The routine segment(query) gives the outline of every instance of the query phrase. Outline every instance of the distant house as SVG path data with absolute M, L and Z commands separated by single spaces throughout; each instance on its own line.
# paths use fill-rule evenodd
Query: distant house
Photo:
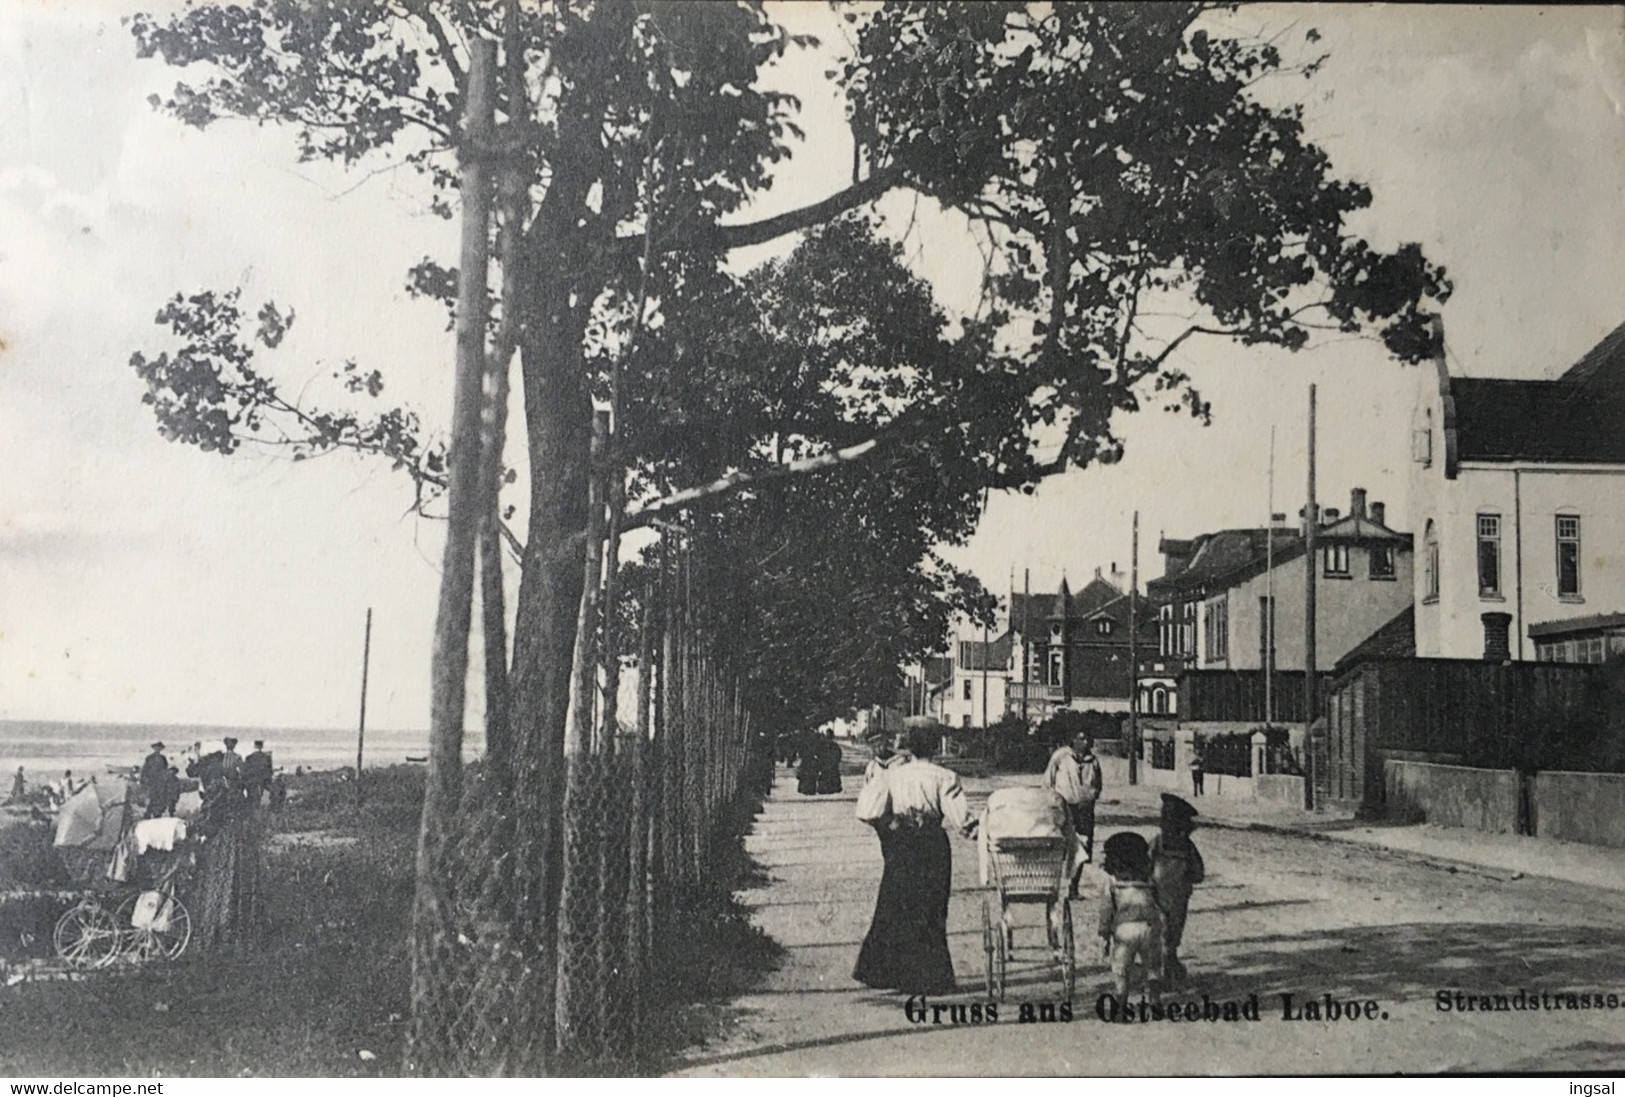
M 1625 328 L 1622 324 L 1562 375 L 1546 381 L 1453 377 L 1442 360 L 1424 372 L 1413 414 L 1411 505 L 1421 537 L 1415 583 L 1417 655 L 1452 658 L 1502 657 L 1516 660 L 1595 661 L 1621 646 L 1615 619 L 1625 612 Z
M 1147 583 L 1148 596 L 1159 605 L 1157 639 L 1160 654 L 1181 670 L 1263 670 L 1267 663 L 1280 672 L 1305 669 L 1305 538 L 1300 530 L 1279 527 L 1223 530 L 1186 540 L 1162 539 L 1166 574 Z M 1367 504 L 1363 488 L 1351 491 L 1349 514 L 1327 507 L 1316 535 L 1316 670 L 1331 670 L 1348 652 L 1407 607 L 1412 599 L 1412 536 L 1389 529 L 1383 503 Z
M 1012 665 L 1012 637 L 1007 633 L 994 640 L 969 639 L 963 631 L 956 644 L 949 676 L 942 691 L 942 708 L 938 716 L 945 724 L 955 727 L 982 727 L 997 723 L 1005 713 L 1007 689 Z
M 1097 569 L 1093 578 L 1075 595 L 1064 578 L 1056 594 L 1013 594 L 1008 632 L 1011 678 L 1007 697 L 1009 712 L 1026 715 L 1030 722 L 1038 723 L 1059 710 L 1128 712 L 1131 697 L 1130 642 L 1131 615 L 1138 633 L 1137 650 L 1143 674 L 1156 665 L 1156 613 L 1143 596 L 1134 600 L 1132 616 L 1130 596 Z
M 951 656 L 929 656 L 918 670 L 919 707 L 911 710 L 911 715 L 929 715 L 946 722 L 944 714 L 954 678 L 954 662 Z

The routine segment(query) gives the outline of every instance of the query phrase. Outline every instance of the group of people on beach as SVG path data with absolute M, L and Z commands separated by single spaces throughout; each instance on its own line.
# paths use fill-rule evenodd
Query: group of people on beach
M 949 994 L 957 988 L 947 942 L 947 912 L 951 886 L 951 855 L 945 826 L 973 839 L 979 829 L 956 773 L 930 761 L 938 742 L 938 730 L 921 726 L 897 736 L 870 739 L 874 754 L 858 797 L 857 817 L 877 830 L 884 866 L 872 923 L 860 950 L 853 978 L 873 988 L 916 995 Z M 1181 797 L 1163 793 L 1158 832 L 1151 841 L 1131 829 L 1114 833 L 1103 843 L 1105 883 L 1101 891 L 1098 926 L 1103 960 L 1110 966 L 1116 993 L 1123 999 L 1136 982 L 1155 1000 L 1165 986 L 1184 982 L 1188 973 L 1178 957 L 1193 888 L 1205 878 L 1205 865 L 1192 837 L 1197 810 Z M 1075 841 L 1067 900 L 1081 898 L 1084 866 L 1094 862 L 1095 808 L 1103 788 L 1103 773 L 1089 734 L 1081 734 L 1051 755 L 1042 782 L 1063 809 Z
M 187 776 L 182 778 L 180 767 L 171 763 L 165 754 L 166 743 L 154 741 L 138 772 L 137 782 L 146 803 L 146 818 L 156 818 L 176 814 L 181 795 L 188 791 L 200 792 L 205 807 L 229 790 L 232 795 L 259 805 L 269 796 L 271 808 L 279 808 L 286 797 L 286 786 L 274 767 L 271 753 L 266 749 L 264 740 L 254 740 L 254 750 L 245 757 L 237 752 L 238 739 L 227 736 L 216 749 L 204 754 L 201 743 L 195 743 L 183 753 Z

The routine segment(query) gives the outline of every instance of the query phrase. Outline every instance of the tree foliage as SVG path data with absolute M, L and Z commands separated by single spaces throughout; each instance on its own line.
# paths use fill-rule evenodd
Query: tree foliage
M 1305 138 L 1300 109 L 1266 107 L 1249 89 L 1289 73 L 1277 46 L 1218 34 L 1206 4 L 1024 6 L 944 3 L 848 12 L 856 47 L 839 75 L 874 190 L 905 186 L 966 214 L 993 245 L 982 312 L 950 322 L 867 217 L 821 215 L 789 258 L 742 276 L 727 268 L 727 218 L 764 188 L 796 135 L 794 98 L 762 90 L 758 73 L 796 42 L 754 5 L 576 3 L 523 11 L 528 86 L 536 100 L 509 137 L 530 165 L 537 214 L 527 227 L 525 261 L 545 300 L 565 301 L 585 390 L 617 405 L 617 459 L 632 471 L 633 500 L 738 471 L 760 470 L 876 436 L 895 441 L 885 468 L 900 487 L 890 504 L 920 515 L 932 540 L 912 539 L 913 565 L 929 571 L 931 544 L 968 537 L 982 493 L 1122 453 L 1112 417 L 1167 393 L 1204 418 L 1211 410 L 1175 363 L 1173 352 L 1191 336 L 1218 332 L 1246 342 L 1301 347 L 1317 322 L 1350 331 L 1371 323 L 1398 356 L 1413 360 L 1431 351 L 1422 303 L 1448 295 L 1448 283 L 1413 244 L 1387 254 L 1346 233 L 1346 217 L 1371 203 L 1368 189 L 1333 176 L 1327 156 Z M 436 209 L 449 210 L 463 42 L 499 30 L 498 4 L 256 2 L 133 20 L 139 51 L 207 75 L 181 83 L 161 107 L 193 126 L 233 117 L 293 126 L 303 155 L 349 162 L 390 154 L 427 171 Z M 245 355 L 214 335 L 173 355 L 135 359 L 166 433 L 224 453 L 279 414 L 306 429 L 282 434 L 299 454 L 350 443 L 419 470 L 443 461 L 399 408 L 367 420 L 291 410 Z M 176 299 L 159 318 L 183 337 L 219 327 L 228 294 Z M 1193 321 L 1174 332 L 1147 327 L 1148 304 L 1182 298 Z M 853 515 L 841 532 L 887 555 L 906 547 Z M 429 259 L 412 276 L 418 292 L 446 298 L 453 274 Z M 795 490 L 764 487 L 738 507 L 801 506 Z M 1037 443 L 1056 427 L 1065 431 L 1060 455 L 1040 462 Z
M 156 106 L 199 129 L 228 118 L 291 127 L 302 156 L 355 165 L 402 163 L 422 172 L 426 208 L 449 216 L 457 196 L 456 156 L 488 158 L 520 173 L 525 202 L 501 204 L 518 245 L 505 255 L 499 318 L 519 348 L 530 492 L 512 661 L 511 730 L 497 788 L 505 861 L 492 920 L 516 955 L 541 958 L 483 994 L 550 1023 L 566 717 L 593 629 L 604 502 L 626 485 L 633 522 L 676 522 L 709 607 L 705 629 L 725 641 L 756 719 L 804 724 L 894 695 L 899 663 L 932 649 L 955 611 L 986 617 L 991 599 L 937 553 L 973 533 L 987 493 L 1121 455 L 1113 417 L 1159 401 L 1207 418 L 1212 411 L 1177 363 L 1198 335 L 1297 350 L 1319 329 L 1375 332 L 1402 361 L 1433 353 L 1428 311 L 1451 287 L 1415 244 L 1380 252 L 1348 229 L 1372 198 L 1306 137 L 1299 107 L 1270 105 L 1256 88 L 1313 72 L 1319 61 L 1292 66 L 1275 45 L 1234 35 L 1211 4 L 888 4 L 847 9 L 852 53 L 830 75 L 845 94 L 859 155 L 853 184 L 806 207 L 752 221 L 749 208 L 792 152 L 799 104 L 762 77 L 788 49 L 813 45 L 776 25 L 761 4 L 588 0 L 511 7 L 499 0 L 213 0 L 130 20 L 138 51 L 182 69 L 182 82 Z M 287 398 L 260 363 L 293 316 L 267 305 L 253 331 L 234 290 L 176 296 L 158 316 L 175 346 L 132 358 L 165 435 L 224 454 L 255 438 L 308 454 L 344 447 L 378 453 L 430 484 L 446 461 L 408 412 L 328 413 Z M 961 217 L 986 254 L 981 305 L 970 315 L 949 315 L 904 260 L 889 227 L 859 210 L 899 188 Z M 461 134 L 469 43 L 479 36 L 508 42 L 496 137 Z M 431 255 L 407 275 L 412 292 L 449 303 L 457 273 Z M 785 258 L 742 273 L 730 261 L 736 248 L 803 234 Z M 545 1067 L 545 1032 L 498 1057 L 504 1069 Z M 354 395 L 377 399 L 383 377 L 354 366 L 339 375 Z M 608 446 L 593 446 L 595 407 L 613 413 Z M 791 475 L 812 458 L 828 466 L 815 475 Z

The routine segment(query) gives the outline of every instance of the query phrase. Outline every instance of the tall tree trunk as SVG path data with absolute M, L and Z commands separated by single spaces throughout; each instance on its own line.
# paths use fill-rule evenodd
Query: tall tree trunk
M 583 314 L 569 307 L 566 290 L 550 278 L 539 276 L 521 343 L 531 476 L 531 501 L 521 584 L 518 594 L 510 684 L 509 733 L 512 746 L 511 878 L 506 882 L 507 921 L 516 946 L 529 958 L 527 982 L 513 989 L 515 1015 L 528 1019 L 529 1030 L 511 1033 L 515 1071 L 537 1073 L 551 1064 L 557 957 L 557 914 L 562 872 L 562 811 L 564 796 L 564 743 L 578 608 L 581 595 L 592 411 L 582 358 Z
M 420 1069 L 438 1073 L 451 1067 L 457 1005 L 451 983 L 454 932 L 447 846 L 461 794 L 463 729 L 477 541 L 484 518 L 481 485 L 481 381 L 485 368 L 490 200 L 489 175 L 483 161 L 493 122 L 495 52 L 493 43 L 477 42 L 472 46 L 465 106 L 461 192 L 464 202 L 457 321 L 455 384 L 448 495 L 448 526 L 433 646 L 430 755 L 417 855 L 413 919 L 412 1011 L 414 1056 Z

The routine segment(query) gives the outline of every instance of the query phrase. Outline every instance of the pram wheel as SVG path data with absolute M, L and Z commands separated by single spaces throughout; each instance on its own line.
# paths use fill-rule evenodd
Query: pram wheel
M 1063 985 L 1063 1001 L 1069 1002 L 1073 1000 L 1076 983 L 1074 928 L 1070 904 L 1062 900 L 1062 920 L 1061 961 Z
M 983 939 L 987 965 L 986 972 L 986 988 L 989 999 L 1002 1001 L 1005 995 L 1006 975 L 1009 953 L 1006 934 L 1008 928 L 1002 915 L 996 922 L 992 915 L 991 898 L 983 898 Z
M 157 959 L 175 959 L 183 953 L 189 942 L 191 933 L 189 914 L 183 902 L 176 896 L 165 894 L 152 924 L 145 926 L 134 926 L 134 915 L 141 893 L 137 893 L 124 898 L 118 909 L 116 919 L 120 930 L 123 953 L 138 961 Z
M 985 957 L 986 995 L 991 1000 L 995 995 L 995 973 L 994 969 L 995 953 L 994 933 L 988 899 L 984 897 L 982 905 L 982 918 L 983 942 Z
M 120 926 L 109 911 L 94 899 L 83 899 L 60 917 L 53 930 L 53 944 L 58 955 L 72 968 L 89 969 L 105 966 L 117 956 L 120 948 Z

